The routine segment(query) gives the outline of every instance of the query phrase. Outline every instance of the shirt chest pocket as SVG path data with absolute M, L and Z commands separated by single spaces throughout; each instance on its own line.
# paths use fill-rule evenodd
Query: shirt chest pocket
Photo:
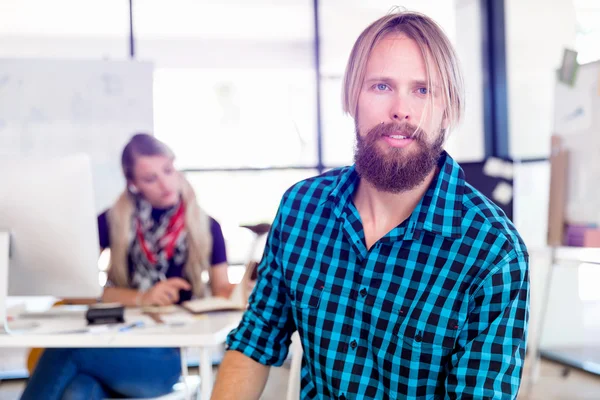
M 297 329 L 301 337 L 308 337 L 314 333 L 314 327 L 323 326 L 327 317 L 325 302 L 327 295 L 324 285 L 304 285 L 302 290 L 293 287 L 289 295 L 291 302 L 294 321 Z
M 458 319 L 454 316 L 447 317 L 443 317 L 433 314 L 418 317 L 410 316 L 406 318 L 400 317 L 395 327 L 394 336 L 411 347 L 417 349 L 429 349 L 441 351 L 452 350 L 455 346 L 459 331 Z
M 311 285 L 304 283 L 293 285 L 291 288 L 289 296 L 292 304 L 295 309 L 317 309 L 321 303 L 321 300 L 325 291 L 325 287 L 322 281 L 318 281 Z
M 367 321 L 376 327 L 393 327 L 391 334 L 386 337 L 395 342 L 399 347 L 410 348 L 417 350 L 422 349 L 434 350 L 439 353 L 448 353 L 455 347 L 462 324 L 461 303 L 457 302 L 448 302 L 448 307 L 440 307 L 435 304 L 435 299 L 413 300 L 407 299 L 401 296 L 388 296 L 382 299 L 376 299 L 372 307 L 367 311 L 372 317 Z M 378 332 L 373 332 L 376 336 Z
M 398 393 L 407 393 L 407 389 L 418 398 L 425 398 L 426 394 L 435 393 L 439 385 L 443 381 L 458 339 L 459 331 L 458 313 L 448 310 L 440 310 L 436 307 L 432 308 L 419 302 L 401 300 L 401 304 L 395 304 L 393 308 L 374 309 L 372 314 L 381 316 L 375 322 L 363 327 L 371 332 L 370 341 L 373 347 L 373 352 L 376 363 L 380 368 L 380 374 L 389 381 L 389 388 Z M 388 323 L 392 324 L 387 334 L 377 327 L 386 327 Z M 417 376 L 422 385 L 414 387 L 414 382 Z

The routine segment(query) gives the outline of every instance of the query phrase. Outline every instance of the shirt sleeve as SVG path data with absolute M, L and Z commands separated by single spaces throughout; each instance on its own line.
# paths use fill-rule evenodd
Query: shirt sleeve
M 472 297 L 473 308 L 469 315 L 465 328 L 460 333 L 458 342 L 459 347 L 452 357 L 450 370 L 446 380 L 446 399 L 474 398 L 503 400 L 516 399 L 520 384 L 525 353 L 529 313 L 529 283 L 528 260 L 526 254 L 513 252 L 508 254 L 484 281 Z
M 223 263 L 227 263 L 227 258 L 225 241 L 220 224 L 212 218 L 210 218 L 211 228 L 210 226 L 211 232 L 213 244 L 212 243 L 211 265 L 214 266 Z
M 99 241 L 99 245 L 101 249 L 105 249 L 110 247 L 110 240 L 109 227 L 107 218 L 108 210 L 99 215 L 97 219 L 98 227 Z
M 250 297 L 248 309 L 245 313 L 239 326 L 230 333 L 227 339 L 228 350 L 235 350 L 264 365 L 280 366 L 285 361 L 294 328 L 293 319 L 282 270 L 281 261 L 281 245 L 280 237 L 282 226 L 281 206 L 280 207 L 268 236 L 262 259 L 258 266 L 258 278 L 255 289 Z

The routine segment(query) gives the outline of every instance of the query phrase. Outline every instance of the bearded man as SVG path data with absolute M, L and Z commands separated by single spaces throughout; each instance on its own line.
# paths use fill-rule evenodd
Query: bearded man
M 260 399 L 271 365 L 281 365 L 287 356 L 291 333 L 297 330 L 303 346 L 300 399 L 515 399 L 520 385 L 525 352 L 529 305 L 528 251 L 515 228 L 499 208 L 466 182 L 460 166 L 442 149 L 446 138 L 461 118 L 464 98 L 462 81 L 455 50 L 439 26 L 427 16 L 412 12 L 397 12 L 375 21 L 361 33 L 352 50 L 344 77 L 343 107 L 356 120 L 355 164 L 295 184 L 283 195 L 259 268 L 259 278 L 241 323 L 228 337 L 228 351 L 220 368 L 212 399 Z

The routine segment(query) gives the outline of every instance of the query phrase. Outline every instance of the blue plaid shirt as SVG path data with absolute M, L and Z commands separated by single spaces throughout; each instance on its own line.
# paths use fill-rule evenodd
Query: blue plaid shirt
M 526 248 L 514 227 L 501 210 L 465 181 L 463 171 L 445 152 L 439 161 L 440 171 L 411 216 L 368 249 L 359 214 L 352 201 L 359 179 L 354 167 L 341 168 L 298 183 L 285 192 L 273 224 L 259 269 L 259 279 L 242 322 L 228 337 L 228 346 L 265 365 L 281 365 L 286 358 L 291 334 L 298 330 L 304 350 L 301 384 L 301 399 L 515 399 L 518 393 L 525 353 L 529 295 L 528 256 Z

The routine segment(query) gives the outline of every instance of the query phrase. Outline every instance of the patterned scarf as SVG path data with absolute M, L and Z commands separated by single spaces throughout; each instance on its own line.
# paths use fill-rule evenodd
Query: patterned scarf
M 187 257 L 187 245 L 185 227 L 185 206 L 183 201 L 165 212 L 156 222 L 152 215 L 152 205 L 144 199 L 137 197 L 136 202 L 136 208 L 132 220 L 132 232 L 134 233 L 130 247 L 130 255 L 134 268 L 131 281 L 132 287 L 145 291 L 149 289 L 159 281 L 165 279 L 170 264 L 184 265 Z

